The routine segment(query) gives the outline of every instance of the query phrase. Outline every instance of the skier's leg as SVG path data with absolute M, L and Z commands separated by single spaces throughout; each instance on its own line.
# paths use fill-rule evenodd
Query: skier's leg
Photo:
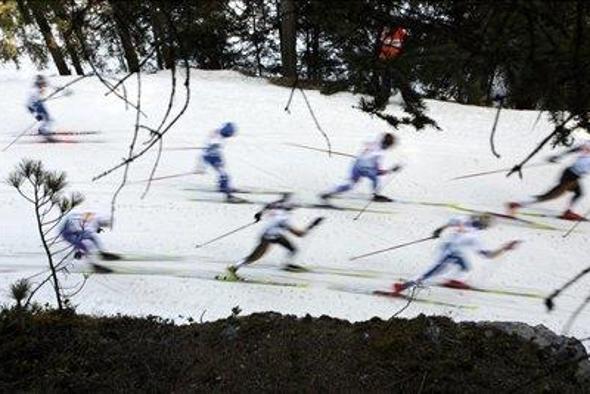
M 579 199 L 584 195 L 583 191 L 579 182 L 576 182 L 574 186 L 571 191 L 573 192 L 573 195 L 568 205 L 567 211 L 572 211 L 574 206 Z
M 434 276 L 440 274 L 447 268 L 448 264 L 447 258 L 450 256 L 444 255 L 438 259 L 436 263 L 427 271 L 421 276 L 414 280 L 409 280 L 405 282 L 398 282 L 393 284 L 393 290 L 395 294 L 400 293 L 408 288 L 416 286 L 421 284 L 428 280 Z
M 88 231 L 83 231 L 80 236 L 80 243 L 84 244 L 85 248 L 87 252 L 91 251 L 96 250 L 100 252 L 102 251 L 102 245 L 98 237 L 94 232 Z
M 297 252 L 297 248 L 285 237 L 281 235 L 274 240 L 272 242 L 280 245 L 286 249 L 287 249 L 289 255 L 294 256 Z
M 42 102 L 37 102 L 34 106 L 36 117 L 37 120 L 41 122 L 38 129 L 39 134 L 46 136 L 51 132 L 50 127 L 52 123 L 52 119 L 51 119 L 47 110 Z
M 452 262 L 451 256 L 444 256 L 427 271 L 415 281 L 418 283 L 422 283 L 429 280 L 433 277 L 441 274 L 448 268 L 448 264 Z
M 218 176 L 218 190 L 228 195 L 231 195 L 230 181 L 229 176 L 225 170 L 223 161 L 222 157 L 217 154 L 207 154 L 203 156 L 203 161 L 208 164 L 217 172 Z
M 280 245 L 288 251 L 287 260 L 283 264 L 282 268 L 291 271 L 303 271 L 306 269 L 302 266 L 294 263 L 295 258 L 297 254 L 298 250 L 289 240 L 289 239 L 281 235 L 272 242 Z
M 571 190 L 575 189 L 578 182 L 579 177 L 570 171 L 566 169 L 563 173 L 557 185 L 545 193 L 537 196 L 535 196 L 535 201 L 540 202 L 549 200 L 554 199 L 560 196 L 564 193 Z
M 281 235 L 273 241 L 273 243 L 277 243 L 288 251 L 288 253 L 287 262 L 283 265 L 287 267 L 289 266 L 293 266 L 293 261 L 298 251 L 296 247 L 285 237 Z
M 271 243 L 269 240 L 264 237 L 262 237 L 259 242 L 259 243 L 251 253 L 244 259 L 238 263 L 234 267 L 234 272 L 243 266 L 250 264 L 260 259 L 266 252 Z
M 444 283 L 445 286 L 455 288 L 462 289 L 466 289 L 471 287 L 465 283 L 466 280 L 470 271 L 470 265 L 463 257 L 459 256 L 453 256 L 449 260 L 449 264 L 451 264 L 458 269 L 453 273 L 451 278 Z
M 344 183 L 339 185 L 330 191 L 321 195 L 322 198 L 328 198 L 334 195 L 340 194 L 350 190 L 354 187 L 359 180 L 361 176 L 361 170 L 355 164 L 352 168 L 348 181 Z
M 218 190 L 228 195 L 231 195 L 230 179 L 228 174 L 225 170 L 223 160 L 218 155 L 212 162 L 212 166 L 218 175 Z
M 75 232 L 63 232 L 61 235 L 64 240 L 73 248 L 74 252 L 74 258 L 78 259 L 87 254 L 89 250 L 82 240 L 79 233 Z
M 220 191 L 228 195 L 231 195 L 232 190 L 230 186 L 230 180 L 229 176 L 223 167 L 217 167 L 216 170 L 218 173 L 218 186 Z
M 89 254 L 90 251 L 88 246 L 86 242 L 81 237 L 77 237 L 72 244 L 74 248 L 74 258 L 78 259 Z
M 371 181 L 372 188 L 373 192 L 374 195 L 378 195 L 380 192 L 380 186 L 379 176 L 376 169 L 372 169 L 369 171 L 367 171 L 365 176 Z
M 377 168 L 372 168 L 365 171 L 363 175 L 371 181 L 373 193 L 373 201 L 382 202 L 390 202 L 394 200 L 386 196 L 380 194 L 381 185 L 380 182 L 380 177 Z
M 558 183 L 553 188 L 542 194 L 535 196 L 528 200 L 517 202 L 511 202 L 507 204 L 508 208 L 510 214 L 515 214 L 517 209 L 521 207 L 525 207 L 536 203 L 551 200 L 556 198 L 568 191 L 574 189 L 579 177 L 568 169 L 566 169 L 562 174 Z

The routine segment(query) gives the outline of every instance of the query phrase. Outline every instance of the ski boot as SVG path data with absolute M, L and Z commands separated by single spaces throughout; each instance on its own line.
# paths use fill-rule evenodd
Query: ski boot
M 90 263 L 94 273 L 101 274 L 107 274 L 115 272 L 112 269 L 100 264 L 94 263 Z
M 465 289 L 463 290 L 471 289 L 471 286 L 470 286 L 464 282 L 459 280 L 452 279 L 443 283 L 442 286 L 445 287 L 455 289 Z
M 508 215 L 513 216 L 515 215 L 518 209 L 522 207 L 522 205 L 516 202 L 510 202 L 506 204 L 506 208 Z
M 282 270 L 292 272 L 305 272 L 309 271 L 308 269 L 300 265 L 289 263 L 282 265 Z
M 372 201 L 377 202 L 393 202 L 393 199 L 390 198 L 386 196 L 377 194 L 373 194 Z
M 39 135 L 42 139 L 42 142 L 47 143 L 53 143 L 60 142 L 59 139 L 54 136 L 51 131 L 42 131 L 38 130 L 38 137 Z
M 588 220 L 584 217 L 568 209 L 559 216 L 559 218 L 567 220 L 576 221 L 584 221 Z
M 237 197 L 232 194 L 226 194 L 226 198 L 225 201 L 229 203 L 246 203 L 247 201 L 247 200 Z
M 111 253 L 109 252 L 99 251 L 99 255 L 101 259 L 107 261 L 112 261 L 121 260 L 124 258 L 123 257 L 117 254 Z
M 399 295 L 404 291 L 412 285 L 408 282 L 403 283 L 401 282 L 395 282 L 391 287 L 392 291 L 394 295 Z
M 237 273 L 238 268 L 235 265 L 231 265 L 226 268 L 226 273 L 224 277 L 219 278 L 228 281 L 237 281 L 240 279 Z

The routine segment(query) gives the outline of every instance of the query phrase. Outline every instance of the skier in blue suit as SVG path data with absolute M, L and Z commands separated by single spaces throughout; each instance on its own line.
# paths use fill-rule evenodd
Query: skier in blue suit
M 226 139 L 234 136 L 237 130 L 236 126 L 233 123 L 229 122 L 224 124 L 219 128 L 213 131 L 206 143 L 204 152 L 201 158 L 203 163 L 207 166 L 211 166 L 218 174 L 218 190 L 226 195 L 227 201 L 234 202 L 240 200 L 233 196 L 234 189 L 231 187 L 229 175 L 226 170 L 222 152 L 223 145 Z

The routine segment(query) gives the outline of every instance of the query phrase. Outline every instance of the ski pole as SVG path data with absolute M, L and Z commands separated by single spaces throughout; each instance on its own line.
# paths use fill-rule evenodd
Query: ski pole
M 372 203 L 373 201 L 373 199 L 369 199 L 368 201 L 362 208 L 358 213 L 353 219 L 353 221 L 355 221 L 359 219 L 361 215 L 365 212 Z M 393 181 L 394 177 L 391 177 L 388 181 L 383 187 L 383 189 L 387 188 L 388 185 Z
M 345 153 L 344 152 L 330 151 L 326 149 L 317 148 L 299 144 L 295 143 L 285 143 L 285 145 L 297 147 L 304 149 L 320 152 L 329 153 L 340 156 L 355 158 L 356 156 L 351 154 Z
M 40 101 L 42 101 L 45 102 L 60 99 L 66 97 L 72 96 L 71 95 L 71 93 L 65 94 L 64 92 L 64 94 L 53 96 Z
M 191 171 L 193 172 L 190 172 L 175 174 L 157 177 L 152 178 L 151 181 L 155 181 L 173 178 L 182 177 L 190 175 L 200 174 L 200 172 L 195 171 Z M 129 183 L 131 184 L 142 183 L 150 181 L 150 179 L 143 179 L 145 180 L 140 180 L 132 182 Z
M 181 150 L 203 150 L 207 148 L 200 146 L 190 146 L 188 147 L 175 147 L 163 148 L 163 150 L 168 150 L 172 151 Z
M 362 255 L 354 256 L 348 260 L 352 261 L 364 258 L 370 256 L 389 251 L 397 249 L 416 244 L 437 238 L 434 236 L 430 236 L 428 237 L 400 244 L 387 248 L 367 253 Z
M 545 299 L 545 305 L 547 306 L 548 310 L 552 310 L 554 306 L 553 299 L 557 297 L 560 293 L 572 285 L 584 276 L 590 273 L 590 267 L 588 267 L 579 273 L 573 278 L 563 285 L 558 289 L 554 290 L 552 294 Z
M 2 152 L 6 151 L 7 149 L 15 143 L 32 128 L 38 123 L 36 122 L 34 122 L 25 129 L 20 133 L 19 133 L 15 139 L 2 149 Z
M 230 231 L 223 234 L 208 241 L 201 244 L 198 244 L 194 247 L 199 248 L 208 245 L 216 241 L 226 237 L 240 231 L 257 223 L 258 221 L 255 220 Z
M 456 177 L 450 179 L 450 181 L 458 180 L 489 175 L 503 172 L 512 170 L 514 168 L 512 167 L 510 168 L 505 168 L 497 170 L 469 174 Z M 523 167 L 523 168 L 527 168 L 545 166 L 553 164 L 554 163 L 538 163 L 534 164 L 531 164 Z

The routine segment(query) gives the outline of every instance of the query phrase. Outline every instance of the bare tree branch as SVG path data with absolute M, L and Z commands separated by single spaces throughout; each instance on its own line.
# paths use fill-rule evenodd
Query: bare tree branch
M 171 69 L 171 91 L 166 112 L 160 124 L 157 129 L 157 133 L 153 134 L 161 134 L 161 130 L 163 126 L 168 118 L 171 112 L 175 96 L 177 83 L 176 76 L 176 64 Z M 157 156 L 151 171 L 147 184 L 141 197 L 143 199 L 148 193 L 150 188 L 158 166 L 160 161 L 163 147 L 163 142 L 160 138 Z
M 130 144 L 129 149 L 128 158 L 131 158 L 133 156 L 138 137 L 141 108 L 141 70 L 137 70 L 137 101 L 138 105 L 137 107 L 135 123 L 133 136 Z M 120 184 L 113 195 L 111 202 L 111 226 L 115 225 L 114 224 L 114 218 L 116 202 L 118 196 L 126 184 L 128 175 L 129 167 L 131 160 L 125 166 L 124 173 Z
M 184 113 L 188 107 L 190 100 L 190 67 L 186 58 L 184 61 L 185 64 L 186 76 L 184 84 L 186 92 L 186 97 L 183 106 L 178 113 L 167 126 L 163 129 L 161 133 L 142 149 L 133 155 L 122 161 L 122 162 L 99 174 L 91 179 L 95 181 L 102 178 L 136 160 L 142 156 L 147 152 L 166 134 Z
M 554 131 L 550 134 L 537 145 L 529 155 L 518 164 L 511 169 L 506 176 L 508 177 L 517 172 L 522 179 L 522 167 L 540 151 L 549 141 L 557 135 L 564 132 L 565 126 L 575 115 L 571 113 L 562 123 L 555 127 Z M 571 130 L 568 130 L 568 133 L 571 133 Z
M 109 94 L 114 92 L 119 86 L 124 84 L 125 81 L 135 73 L 136 72 L 130 72 L 109 88 L 109 89 L 110 90 L 103 95 L 108 96 Z M 144 66 L 147 61 L 153 56 L 157 48 L 157 45 L 154 45 L 151 50 L 144 58 L 144 59 L 140 62 L 139 67 L 140 70 L 142 66 Z

